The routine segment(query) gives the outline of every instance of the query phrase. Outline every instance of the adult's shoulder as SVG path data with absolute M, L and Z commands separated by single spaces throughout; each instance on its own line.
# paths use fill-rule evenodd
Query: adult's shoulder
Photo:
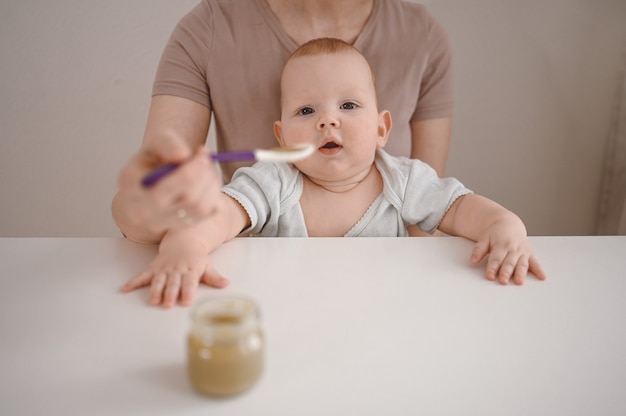
M 253 1 L 229 0 L 202 0 L 179 20 L 178 26 L 191 32 L 195 32 L 199 29 L 206 30 L 207 28 L 219 30 L 227 26 L 234 27 L 241 25 L 257 24 L 263 21 L 263 4 L 258 0 Z
M 385 56 L 396 55 L 401 57 L 406 56 L 407 45 L 419 48 L 418 56 L 427 56 L 432 48 L 441 47 L 445 50 L 445 45 L 440 45 L 440 41 L 446 39 L 447 35 L 443 27 L 428 10 L 423 4 L 405 0 L 376 0 L 375 7 L 372 13 L 370 20 L 364 29 L 360 37 L 355 44 L 370 60 Z
M 397 19 L 400 22 L 427 23 L 437 21 L 425 5 L 413 1 L 405 0 L 377 0 L 377 12 L 383 17 L 388 17 Z

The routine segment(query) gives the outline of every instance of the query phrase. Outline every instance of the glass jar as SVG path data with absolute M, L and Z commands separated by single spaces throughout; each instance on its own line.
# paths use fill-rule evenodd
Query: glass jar
M 253 386 L 259 379 L 263 373 L 264 338 L 260 323 L 260 313 L 256 304 L 250 299 L 233 296 L 206 299 L 197 304 L 191 311 L 192 325 L 188 335 L 188 373 L 191 383 L 197 391 L 210 396 L 227 396 L 241 393 Z

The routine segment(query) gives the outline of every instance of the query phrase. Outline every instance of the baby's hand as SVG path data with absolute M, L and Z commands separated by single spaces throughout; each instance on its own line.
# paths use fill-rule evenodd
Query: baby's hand
M 213 287 L 222 288 L 228 285 L 228 280 L 219 274 L 213 266 L 207 253 L 198 251 L 186 250 L 185 252 L 169 253 L 160 253 L 146 270 L 136 275 L 122 287 L 122 292 L 129 292 L 138 288 L 150 285 L 150 305 L 161 305 L 166 308 L 173 307 L 179 298 L 182 305 L 188 306 L 192 303 L 195 292 L 200 282 Z
M 486 266 L 486 279 L 493 281 L 497 280 L 505 286 L 511 279 L 518 285 L 523 285 L 528 272 L 533 273 L 539 280 L 545 280 L 546 276 L 529 243 L 523 225 L 520 230 L 519 225 L 508 221 L 503 221 L 495 223 L 486 230 L 475 244 L 470 260 L 474 264 L 478 264 L 488 253 L 488 258 Z

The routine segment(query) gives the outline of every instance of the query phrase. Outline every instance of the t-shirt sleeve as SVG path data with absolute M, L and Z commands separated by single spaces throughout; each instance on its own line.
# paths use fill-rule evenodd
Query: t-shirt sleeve
M 211 12 L 207 2 L 201 2 L 178 22 L 165 47 L 158 66 L 153 86 L 152 95 L 172 95 L 189 99 L 210 108 L 210 93 L 207 82 L 206 64 L 210 54 L 211 44 L 213 37 L 212 33 Z
M 418 121 L 452 115 L 454 101 L 453 82 L 452 53 L 448 36 L 443 26 L 428 13 L 428 30 L 427 35 L 428 53 L 426 65 L 421 84 L 417 105 L 411 121 Z

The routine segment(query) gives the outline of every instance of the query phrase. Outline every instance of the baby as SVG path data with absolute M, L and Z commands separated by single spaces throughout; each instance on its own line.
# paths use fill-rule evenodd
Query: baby
M 214 269 L 208 254 L 225 242 L 243 233 L 270 237 L 359 236 L 407 236 L 406 226 L 415 224 L 430 233 L 440 230 L 447 234 L 466 237 L 476 242 L 469 261 L 475 264 L 487 257 L 485 278 L 507 284 L 511 279 L 520 286 L 530 272 L 543 281 L 546 277 L 529 244 L 525 227 L 519 217 L 491 200 L 473 193 L 454 178 L 440 179 L 428 165 L 416 160 L 389 156 L 383 149 L 392 126 L 391 113 L 378 110 L 374 75 L 366 59 L 352 46 L 340 40 L 324 38 L 310 41 L 299 47 L 285 65 L 281 80 L 281 119 L 274 124 L 275 136 L 282 147 L 312 142 L 317 150 L 309 157 L 293 164 L 262 162 L 236 172 L 231 183 L 223 188 L 215 215 L 201 222 L 168 231 L 161 241 L 158 255 L 146 270 L 131 279 L 122 289 L 127 292 L 143 286 L 151 285 L 150 304 L 171 307 L 179 300 L 184 305 L 190 305 L 199 282 L 220 288 L 229 282 Z

